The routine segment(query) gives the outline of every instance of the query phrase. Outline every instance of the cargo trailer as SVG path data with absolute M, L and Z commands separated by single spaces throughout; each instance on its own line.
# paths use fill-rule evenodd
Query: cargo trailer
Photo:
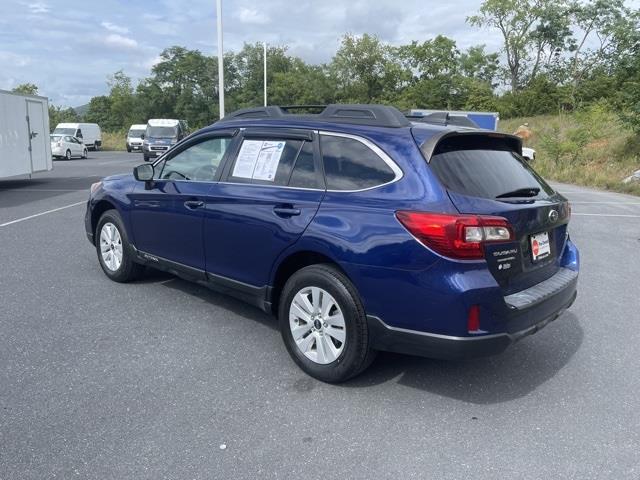
M 52 170 L 53 166 L 49 133 L 50 132 L 48 108 L 48 98 L 32 95 L 26 95 L 0 90 L 0 178 L 4 178 L 25 175 Z

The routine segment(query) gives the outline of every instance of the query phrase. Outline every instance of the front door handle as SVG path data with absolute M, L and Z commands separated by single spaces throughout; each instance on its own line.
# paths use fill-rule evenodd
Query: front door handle
M 149 208 L 155 208 L 160 207 L 160 203 L 159 201 L 147 200 L 135 200 L 134 202 L 134 206 L 144 208 L 144 207 Z
M 188 209 L 193 210 L 204 207 L 205 203 L 204 201 L 198 200 L 189 200 L 184 202 L 184 206 Z
M 275 214 L 282 217 L 286 217 L 297 216 L 301 214 L 301 210 L 292 206 L 276 206 L 273 210 Z

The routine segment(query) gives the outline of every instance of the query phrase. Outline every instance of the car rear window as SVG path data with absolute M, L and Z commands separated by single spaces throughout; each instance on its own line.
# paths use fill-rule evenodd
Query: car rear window
M 486 142 L 462 142 L 458 145 L 454 142 L 449 142 L 441 148 L 437 147 L 431 159 L 430 166 L 444 186 L 449 190 L 470 196 L 493 199 L 497 198 L 522 197 L 533 199 L 546 198 L 553 193 L 553 189 L 520 157 L 514 152 L 497 144 L 495 149 L 487 148 Z M 510 192 L 526 191 L 538 189 L 537 195 L 523 194 L 504 195 Z

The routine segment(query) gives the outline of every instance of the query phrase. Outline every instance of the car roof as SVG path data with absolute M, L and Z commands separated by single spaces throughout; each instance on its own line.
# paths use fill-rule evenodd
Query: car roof
M 307 105 L 273 106 L 247 108 L 236 111 L 219 120 L 219 123 L 247 119 L 280 120 L 291 120 L 312 121 L 322 123 L 337 123 L 353 125 L 399 128 L 411 125 L 409 121 L 396 107 L 376 104 L 331 104 L 329 105 Z
M 444 125 L 423 123 L 419 124 L 412 122 L 403 114 L 394 107 L 374 104 L 334 104 L 330 105 L 271 106 L 242 109 L 232 113 L 210 126 L 205 128 L 199 132 L 213 131 L 221 129 L 253 127 L 297 128 L 348 133 L 356 133 L 366 135 L 367 133 L 408 134 L 413 128 L 419 128 L 423 132 L 422 136 L 431 136 L 450 129 Z

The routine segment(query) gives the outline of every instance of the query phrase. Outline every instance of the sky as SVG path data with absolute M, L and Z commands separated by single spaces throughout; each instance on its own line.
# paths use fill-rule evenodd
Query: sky
M 212 54 L 217 52 L 215 0 L 96 0 L 83 2 L 66 0 L 0 0 L 2 13 L 0 19 L 0 89 L 10 89 L 21 83 L 36 83 L 41 95 L 48 96 L 54 105 L 77 106 L 87 103 L 91 97 L 107 93 L 106 77 L 121 69 L 135 80 L 148 76 L 160 53 L 166 47 L 178 45 Z M 245 42 L 265 41 L 270 44 L 287 45 L 291 54 L 298 56 L 311 63 L 328 62 L 335 53 L 343 34 L 377 34 L 383 41 L 393 44 L 408 43 L 412 40 L 423 41 L 440 34 L 454 38 L 462 49 L 475 44 L 486 44 L 489 50 L 499 50 L 500 39 L 497 33 L 469 26 L 464 20 L 478 10 L 482 0 L 459 0 L 448 2 L 423 0 L 223 0 L 224 50 L 239 50 Z

